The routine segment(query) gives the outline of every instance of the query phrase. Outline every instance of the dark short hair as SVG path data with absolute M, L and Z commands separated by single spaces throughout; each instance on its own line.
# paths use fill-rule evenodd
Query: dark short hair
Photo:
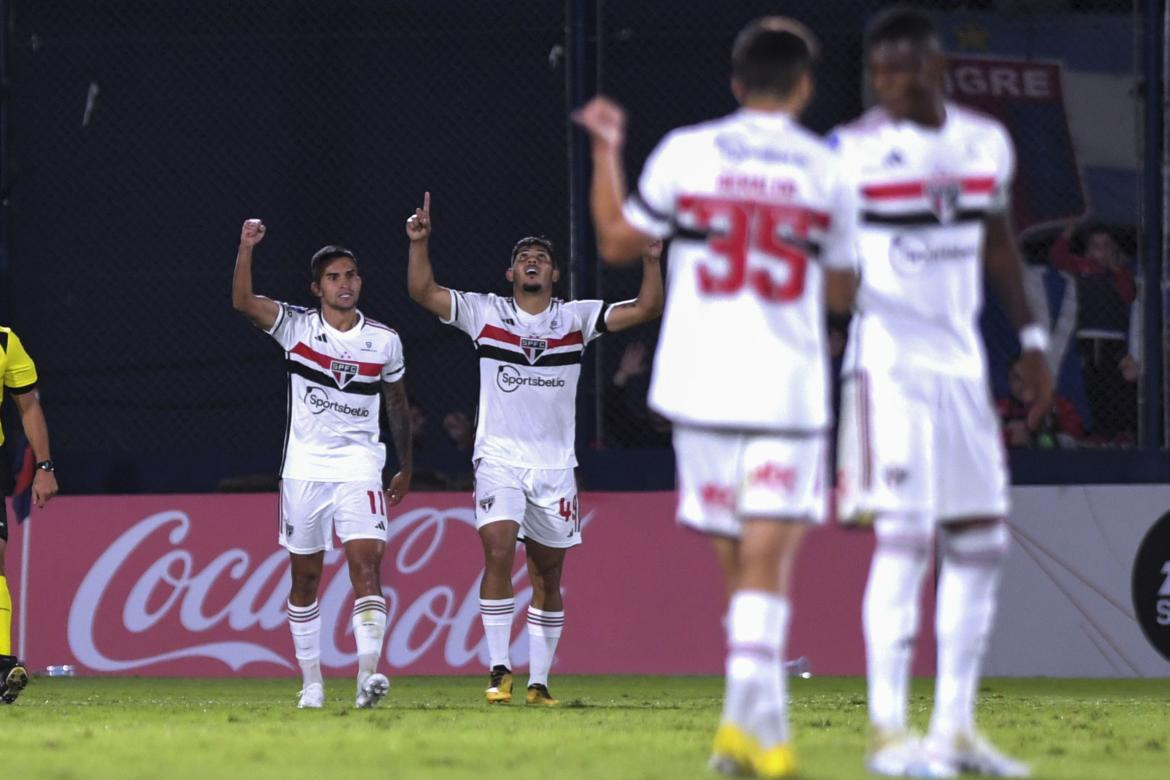
M 533 246 L 537 246 L 545 250 L 548 254 L 554 266 L 556 266 L 556 257 L 553 242 L 545 236 L 527 236 L 517 241 L 512 250 L 511 255 L 510 266 L 515 263 L 516 258 L 522 250 Z
M 349 250 L 337 245 L 326 245 L 317 251 L 312 257 L 310 267 L 312 281 L 319 284 L 323 276 L 325 269 L 331 261 L 343 257 L 352 260 L 356 268 L 357 264 L 356 256 Z
M 864 40 L 864 48 L 867 53 L 879 44 L 905 40 L 917 45 L 924 45 L 937 40 L 938 36 L 937 28 L 930 16 L 921 10 L 904 6 L 896 6 L 885 10 L 876 16 L 867 27 Z
M 811 70 L 818 46 L 814 36 L 801 25 L 793 20 L 778 16 L 770 16 L 757 19 L 748 24 L 736 37 L 731 54 L 732 76 L 741 83 L 747 92 L 772 94 L 782 98 L 788 97 L 796 87 L 801 76 Z

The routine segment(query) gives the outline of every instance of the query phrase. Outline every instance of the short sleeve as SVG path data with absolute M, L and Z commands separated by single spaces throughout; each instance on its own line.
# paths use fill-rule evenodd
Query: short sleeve
M 1011 191 L 1015 174 L 1016 163 L 1014 146 L 1008 131 L 1001 125 L 997 125 L 995 129 L 995 148 L 994 152 L 996 161 L 995 187 L 990 204 L 990 210 L 997 213 L 1006 212 L 1010 207 Z
M 491 304 L 491 294 L 461 292 L 454 290 L 450 290 L 451 306 L 450 315 L 446 318 L 441 318 L 441 322 L 455 327 L 465 332 L 474 340 L 478 337 L 485 321 L 485 312 Z
M 589 343 L 607 332 L 606 317 L 613 306 L 600 300 L 577 300 L 566 305 L 572 307 L 580 325 L 584 344 Z
M 382 371 L 382 382 L 396 382 L 402 380 L 405 374 L 405 364 L 403 346 L 400 338 L 397 333 L 391 333 L 388 342 L 388 355 Z
M 823 267 L 834 270 L 857 270 L 857 227 L 859 206 L 858 199 L 859 185 L 852 173 L 854 169 L 849 163 L 839 144 L 832 158 L 829 178 L 828 205 L 827 214 L 828 220 L 820 256 Z
M 37 382 L 37 374 L 34 362 L 25 350 L 21 341 L 14 332 L 7 331 L 7 344 L 5 345 L 6 361 L 4 373 L 4 386 L 12 392 L 18 394 L 32 390 Z
M 667 238 L 673 230 L 675 205 L 678 189 L 676 177 L 679 168 L 673 161 L 678 157 L 679 138 L 673 135 L 667 135 L 647 158 L 635 190 L 630 193 L 623 207 L 623 215 L 628 223 L 640 231 L 656 238 Z
M 264 332 L 273 337 L 286 351 L 292 349 L 300 339 L 300 332 L 306 317 L 311 313 L 309 309 L 282 302 L 277 302 L 278 312 L 277 318 L 272 327 Z

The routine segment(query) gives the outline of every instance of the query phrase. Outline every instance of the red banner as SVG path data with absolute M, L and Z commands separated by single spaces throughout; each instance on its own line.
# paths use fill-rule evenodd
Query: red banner
M 276 495 L 177 495 L 116 497 L 60 497 L 35 515 L 29 526 L 10 525 L 8 581 L 18 591 L 23 534 L 29 536 L 24 652 L 34 668 L 71 662 L 82 673 L 195 676 L 293 674 L 296 668 L 284 611 L 290 582 L 288 556 L 277 544 Z M 582 496 L 584 544 L 568 553 L 563 581 L 567 621 L 554 670 L 562 673 L 718 674 L 723 664 L 723 581 L 704 537 L 674 525 L 674 495 L 667 493 L 602 493 Z M 382 577 L 389 614 L 384 659 L 393 674 L 480 673 L 488 663 L 477 603 L 483 560 L 470 503 L 463 494 L 418 494 L 403 502 L 390 524 Z M 786 657 L 808 656 L 815 674 L 854 675 L 865 672 L 859 608 L 873 535 L 828 527 L 809 534 L 798 564 L 793 629 Z M 328 674 L 352 670 L 356 659 L 349 618 L 353 598 L 343 554 L 338 550 L 327 553 L 319 598 L 323 622 L 322 661 Z M 512 664 L 527 665 L 527 634 L 522 616 L 513 625 Z M 520 552 L 514 579 L 518 614 L 523 615 L 531 593 Z M 926 637 L 919 643 L 917 672 L 933 673 L 933 643 Z

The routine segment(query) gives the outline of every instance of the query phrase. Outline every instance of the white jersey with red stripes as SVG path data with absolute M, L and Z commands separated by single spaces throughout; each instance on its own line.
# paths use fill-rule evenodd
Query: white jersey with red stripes
M 347 331 L 339 331 L 326 322 L 319 311 L 281 303 L 274 327 L 267 331 L 286 351 L 286 366 L 288 373 L 287 424 L 281 473 L 284 478 L 316 482 L 381 481 L 386 454 L 379 436 L 382 383 L 402 380 L 405 370 L 401 340 L 395 331 L 358 313 L 357 325 Z
M 678 424 L 731 429 L 805 432 L 825 429 L 830 417 L 822 267 L 852 268 L 848 226 L 855 213 L 830 148 L 785 114 L 742 109 L 733 115 L 669 133 L 647 159 L 638 185 L 622 209 L 626 220 L 645 234 L 670 238 L 666 304 L 650 390 L 651 407 Z
M 945 123 L 934 129 L 906 121 L 894 121 L 880 108 L 873 109 L 851 124 L 838 128 L 831 136 L 847 169 L 855 176 L 859 211 L 858 242 L 860 282 L 855 319 L 846 358 L 846 370 L 883 371 L 903 367 L 971 378 L 984 376 L 986 362 L 977 324 L 983 301 L 983 253 L 986 216 L 1006 210 L 1014 169 L 1014 153 L 1008 133 L 998 121 L 947 102 Z
M 509 465 L 534 469 L 563 469 L 576 467 L 575 447 L 576 394 L 584 346 L 607 331 L 605 321 L 611 307 L 599 300 L 564 301 L 554 298 L 546 310 L 534 315 L 523 311 L 510 296 L 451 291 L 451 314 L 443 321 L 469 334 L 477 348 L 480 370 L 480 386 L 473 460 L 485 458 Z

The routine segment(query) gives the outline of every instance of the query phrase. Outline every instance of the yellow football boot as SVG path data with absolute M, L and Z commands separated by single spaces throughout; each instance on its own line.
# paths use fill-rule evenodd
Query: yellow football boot
M 546 686 L 542 684 L 534 684 L 527 687 L 526 702 L 529 705 L 534 705 L 550 707 L 555 707 L 559 705 L 559 701 L 553 697 Z
M 512 698 L 513 677 L 511 672 L 506 666 L 498 665 L 492 668 L 490 675 L 489 686 L 485 692 L 486 700 L 489 704 L 502 703 L 509 703 Z
M 752 765 L 753 756 L 758 752 L 758 746 L 754 737 L 730 723 L 722 723 L 716 733 L 709 762 L 709 768 L 716 773 L 732 776 L 750 776 L 753 770 Z

